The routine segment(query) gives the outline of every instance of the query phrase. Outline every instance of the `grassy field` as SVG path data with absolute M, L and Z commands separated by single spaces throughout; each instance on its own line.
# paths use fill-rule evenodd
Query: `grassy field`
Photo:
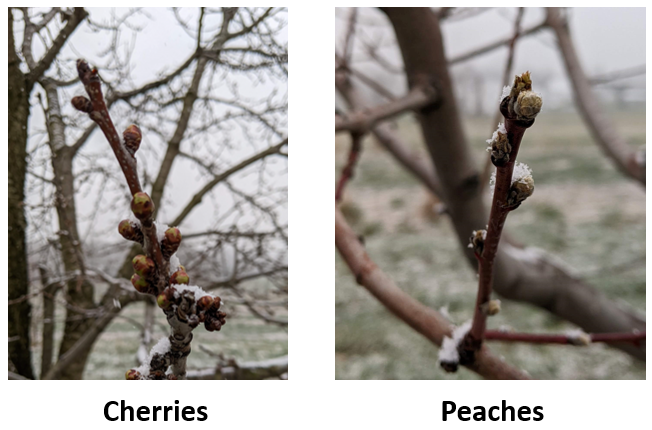
M 266 324 L 261 320 L 252 316 L 244 306 L 231 304 L 225 299 L 222 308 L 227 314 L 227 324 L 218 332 L 208 332 L 200 325 L 193 333 L 192 351 L 188 359 L 188 370 L 216 367 L 216 359 L 200 349 L 199 344 L 217 354 L 222 354 L 227 359 L 233 358 L 238 362 L 263 360 L 288 354 L 287 337 L 287 329 L 271 324 Z M 125 372 L 131 368 L 138 366 L 136 355 L 140 342 L 140 329 L 139 324 L 143 323 L 145 303 L 135 303 L 124 309 L 101 335 L 95 344 L 84 373 L 83 379 L 124 379 Z M 163 313 L 156 306 L 153 339 L 153 344 L 163 337 L 169 335 L 169 327 Z M 40 369 L 40 334 L 38 330 L 38 324 L 34 324 L 35 330 L 32 335 L 34 351 L 34 369 Z M 57 306 L 55 344 L 59 345 L 61 339 L 65 312 L 62 306 Z M 252 291 L 263 289 L 265 280 L 261 279 L 240 284 L 243 290 Z M 104 288 L 98 286 L 96 295 L 98 300 L 104 292 Z M 35 302 L 34 315 L 40 315 L 39 303 Z M 229 294 L 217 290 L 212 292 L 225 298 Z M 281 318 L 288 317 L 285 313 L 276 315 Z
M 543 113 L 525 137 L 518 159 L 532 167 L 535 183 L 535 194 L 508 218 L 506 229 L 520 242 L 543 249 L 557 256 L 577 273 L 620 305 L 645 314 L 645 190 L 622 176 L 592 141 L 580 119 L 573 114 Z M 355 177 L 347 187 L 342 209 L 356 231 L 364 235 L 367 250 L 376 263 L 396 281 L 397 285 L 424 304 L 447 313 L 456 325 L 471 319 L 477 285 L 475 275 L 461 255 L 460 246 L 445 216 L 438 216 L 432 212 L 433 202 L 422 186 L 403 170 L 372 139 L 368 137 Z M 476 375 L 464 369 L 455 374 L 447 374 L 438 367 L 436 347 L 394 317 L 368 293 L 356 284 L 348 269 L 338 255 L 336 259 L 336 378 L 341 379 L 478 379 Z M 645 379 L 645 365 L 614 349 L 598 344 L 583 348 L 492 343 L 492 350 L 539 379 Z M 561 332 L 574 327 L 535 307 L 503 300 L 502 312 L 489 321 L 490 327 L 508 326 L 522 331 Z M 645 144 L 645 113 L 621 113 L 611 115 L 621 133 L 636 147 Z M 465 124 L 468 141 L 479 163 L 485 158 L 485 140 L 491 135 L 492 125 L 489 118 L 475 118 Z M 416 125 L 410 117 L 398 121 L 398 131 L 412 148 L 427 157 Z M 348 138 L 342 136 L 336 141 L 337 177 L 348 152 Z

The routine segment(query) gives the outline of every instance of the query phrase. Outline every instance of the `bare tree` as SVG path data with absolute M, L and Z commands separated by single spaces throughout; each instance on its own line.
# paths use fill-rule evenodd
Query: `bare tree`
M 101 52 L 78 52 L 65 35 L 58 47 L 70 45 L 64 55 L 52 54 L 50 71 L 35 80 L 38 103 L 27 113 L 35 116 L 41 108 L 46 120 L 30 129 L 27 198 L 30 215 L 30 260 L 47 268 L 43 286 L 11 296 L 17 306 L 26 306 L 30 297 L 46 293 L 52 298 L 52 286 L 63 286 L 63 297 L 56 301 L 66 307 L 65 325 L 56 363 L 42 365 L 41 378 L 80 379 L 93 346 L 105 329 L 129 304 L 145 301 L 149 310 L 155 301 L 135 291 L 127 279 L 133 275 L 132 258 L 141 252 L 137 243 L 125 257 L 113 244 L 120 244 L 115 227 L 133 198 L 133 176 L 126 178 L 131 190 L 127 190 L 108 145 L 87 115 L 75 111 L 67 100 L 84 92 L 76 75 L 76 57 L 82 55 L 98 68 L 108 113 L 122 130 L 130 123 L 136 123 L 144 136 L 132 174 L 143 177 L 142 188 L 150 194 L 158 222 L 182 227 L 187 236 L 182 257 L 188 271 L 200 273 L 193 282 L 242 293 L 251 308 L 267 316 L 272 296 L 276 299 L 271 307 L 281 310 L 287 307 L 287 266 L 285 250 L 287 246 L 285 162 L 287 155 L 287 45 L 284 34 L 288 14 L 281 8 L 225 8 L 175 9 L 168 13 L 192 43 L 185 57 L 165 61 L 169 65 L 154 78 L 144 79 L 134 69 L 135 36 L 147 25 L 148 10 L 133 10 L 121 16 L 110 14 L 108 19 L 89 16 L 83 9 L 42 11 L 22 8 L 23 21 L 30 22 L 41 14 L 52 21 L 41 26 L 28 24 L 12 30 L 10 17 L 10 45 L 19 45 L 17 67 L 37 71 L 29 61 L 34 34 L 48 46 L 52 34 L 77 14 L 85 34 L 97 35 L 106 48 Z M 257 278 L 268 279 L 266 293 L 241 291 L 240 283 Z M 147 311 L 142 329 L 143 347 L 151 346 L 152 312 Z M 52 344 L 51 333 L 44 330 L 43 346 Z M 219 294 L 228 302 L 236 293 Z M 116 278 L 107 273 L 117 264 Z M 22 359 L 12 356 L 12 362 L 24 364 Z M 133 43 L 121 42 L 131 34 Z M 52 19 L 60 14 L 61 22 Z
M 390 154 L 443 202 L 462 249 L 472 267 L 477 270 L 479 250 L 467 247 L 470 234 L 489 224 L 490 256 L 484 256 L 492 261 L 480 266 L 480 285 L 472 331 L 467 339 L 472 351 L 484 346 L 483 339 L 494 340 L 502 337 L 493 331 L 485 337 L 484 323 L 492 289 L 504 297 L 541 307 L 591 333 L 593 341 L 606 341 L 640 359 L 645 359 L 645 321 L 635 314 L 622 308 L 543 253 L 534 254 L 508 236 L 497 246 L 504 219 L 497 216 L 495 202 L 490 218 L 481 194 L 481 177 L 471 154 L 463 128 L 449 68 L 452 63 L 463 61 L 505 45 L 513 46 L 517 38 L 527 36 L 549 27 L 555 28 L 554 18 L 559 11 L 551 9 L 545 22 L 530 28 L 520 29 L 520 11 L 513 36 L 474 50 L 467 55 L 452 59 L 446 56 L 440 22 L 448 16 L 444 9 L 439 12 L 428 9 L 400 8 L 380 8 L 390 22 L 403 65 L 387 65 L 378 61 L 378 68 L 403 71 L 409 92 L 405 97 L 394 97 L 386 104 L 372 106 L 361 94 L 357 81 L 379 94 L 392 93 L 376 81 L 373 86 L 359 77 L 351 52 L 352 40 L 357 35 L 355 14 L 347 23 L 346 35 L 336 57 L 336 88 L 351 110 L 343 117 L 356 121 L 336 119 L 336 132 L 373 133 Z M 396 293 L 389 299 L 390 286 L 384 277 L 373 275 L 378 269 L 367 258 L 350 251 L 343 219 L 336 207 L 336 246 L 360 283 L 403 320 L 422 334 L 440 345 L 443 336 L 451 336 L 449 325 L 441 315 L 435 317 L 432 310 L 405 310 L 416 306 L 409 297 Z M 633 164 L 622 160 L 634 160 L 613 129 L 602 130 L 602 125 L 594 128 L 595 118 L 590 111 L 598 109 L 595 102 L 585 103 L 592 91 L 585 78 L 571 70 L 571 79 L 576 79 L 575 89 L 580 108 L 587 111 L 584 117 L 607 154 L 631 177 L 644 182 L 644 163 Z M 414 113 L 430 157 L 430 163 L 409 154 L 399 135 L 381 122 L 387 118 L 408 112 Z M 353 175 L 353 169 L 362 149 L 361 136 L 352 135 L 351 155 L 341 177 L 336 201 L 340 200 L 344 186 Z M 493 155 L 513 153 L 514 158 L 524 129 L 517 133 L 508 127 L 510 148 L 494 148 Z M 428 103 L 423 98 L 414 103 L 404 103 L 425 85 L 433 88 Z M 570 44 L 564 25 L 559 24 L 556 31 L 561 44 Z M 576 53 L 562 46 L 561 50 L 570 63 L 576 62 Z M 508 193 L 511 171 L 503 177 L 502 193 Z M 427 332 L 435 330 L 430 324 L 439 324 L 440 335 L 432 336 Z M 453 332 L 460 345 L 466 334 Z M 490 377 L 507 377 L 508 372 L 501 375 L 483 375 Z M 500 107 L 508 123 L 511 117 Z M 459 363 L 474 364 L 473 358 Z M 541 341 L 541 337 L 531 336 L 532 341 Z M 359 51 L 368 52 L 366 45 Z

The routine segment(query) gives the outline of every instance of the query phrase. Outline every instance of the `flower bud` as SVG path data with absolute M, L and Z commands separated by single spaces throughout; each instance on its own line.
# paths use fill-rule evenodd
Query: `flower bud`
M 538 94 L 531 91 L 524 91 L 520 93 L 514 106 L 514 110 L 517 115 L 517 119 L 522 120 L 533 120 L 541 110 L 542 104 L 542 97 Z
M 143 236 L 142 231 L 139 226 L 135 225 L 135 224 L 128 220 L 124 220 L 119 223 L 118 230 L 119 232 L 125 239 L 133 241 L 138 243 L 143 244 Z
M 512 150 L 512 147 L 507 137 L 507 133 L 504 124 L 500 123 L 497 129 L 493 134 L 492 138 L 487 140 L 488 146 L 487 150 L 491 155 L 491 160 L 494 165 L 498 167 L 504 166 L 510 159 L 510 155 Z
M 154 261 L 150 258 L 144 255 L 138 255 L 133 258 L 132 263 L 135 272 L 141 276 L 146 277 L 154 271 L 155 265 Z
M 213 307 L 214 299 L 210 296 L 202 296 L 197 302 L 197 306 L 200 311 L 206 311 L 211 308 L 212 305 Z
M 134 156 L 140 145 L 142 139 L 142 135 L 141 131 L 137 125 L 131 124 L 133 125 L 128 126 L 123 133 L 123 137 L 125 146 L 129 153 Z
M 134 369 L 129 369 L 125 374 L 126 381 L 127 380 L 138 380 L 141 378 L 141 374 L 137 371 Z
M 172 304 L 165 293 L 162 293 L 157 296 L 157 303 L 160 308 L 164 309 L 164 310 L 169 308 Z
M 93 106 L 91 101 L 87 98 L 83 96 L 75 96 L 71 101 L 72 105 L 78 110 L 82 112 L 90 114 L 93 110 Z
M 522 203 L 525 199 L 533 194 L 534 188 L 534 182 L 532 176 L 527 176 L 519 180 L 514 182 L 511 187 L 508 196 L 507 203 L 508 207 L 516 207 Z
M 135 216 L 140 220 L 146 219 L 150 217 L 154 211 L 154 204 L 150 197 L 147 193 L 143 192 L 138 192 L 132 196 L 131 209 Z
M 487 316 L 491 316 L 495 315 L 499 313 L 501 309 L 501 304 L 500 300 L 489 300 L 489 301 L 481 305 L 481 309 L 480 307 L 482 313 Z
M 480 230 L 473 230 L 468 247 L 473 249 L 475 254 L 479 257 L 481 257 L 483 252 L 484 246 L 484 242 L 486 238 L 487 232 L 485 229 Z
M 181 270 L 178 270 L 172 274 L 170 278 L 170 284 L 183 284 L 188 285 L 189 283 L 189 277 L 186 272 Z
M 137 291 L 141 293 L 147 293 L 148 289 L 149 289 L 149 285 L 145 278 L 139 275 L 139 274 L 136 274 L 132 275 L 131 280 L 132 284 Z
M 168 260 L 178 249 L 180 245 L 182 238 L 181 234 L 178 228 L 172 227 L 166 230 L 163 240 L 161 242 L 161 251 L 164 259 Z

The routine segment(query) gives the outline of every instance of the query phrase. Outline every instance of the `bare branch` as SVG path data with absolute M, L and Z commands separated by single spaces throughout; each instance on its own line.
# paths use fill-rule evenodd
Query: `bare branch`
M 349 227 L 340 211 L 336 207 L 335 212 L 335 238 L 336 248 L 355 276 L 357 282 L 377 298 L 383 305 L 400 319 L 437 346 L 441 346 L 444 336 L 451 336 L 452 328 L 449 322 L 440 314 L 417 301 L 399 289 L 389 277 L 379 269 L 367 254 L 354 231 Z M 492 354 L 487 348 L 483 347 L 476 358 L 475 363 L 468 368 L 488 379 L 530 379 L 527 375 Z
M 637 151 L 633 150 L 616 130 L 613 124 L 604 114 L 591 89 L 591 85 L 584 72 L 575 49 L 569 32 L 568 25 L 559 8 L 547 8 L 547 22 L 557 36 L 558 45 L 574 90 L 576 105 L 594 139 L 603 151 L 624 174 L 636 180 L 645 187 L 645 157 L 640 155 Z

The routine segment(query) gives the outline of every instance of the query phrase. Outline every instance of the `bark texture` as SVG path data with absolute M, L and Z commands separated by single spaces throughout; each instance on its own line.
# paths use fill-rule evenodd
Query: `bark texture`
M 26 167 L 27 126 L 29 115 L 29 95 L 32 87 L 20 69 L 20 62 L 14 46 L 12 9 L 10 9 L 8 27 L 9 36 L 8 55 L 8 103 L 9 107 L 8 130 L 8 244 L 8 267 L 9 271 L 8 288 L 8 299 L 12 300 L 27 296 L 29 287 L 25 234 L 26 222 L 23 208 Z M 8 337 L 17 339 L 8 343 L 9 358 L 20 375 L 30 379 L 34 378 L 31 361 L 30 342 L 30 316 L 31 308 L 28 299 L 8 306 Z

